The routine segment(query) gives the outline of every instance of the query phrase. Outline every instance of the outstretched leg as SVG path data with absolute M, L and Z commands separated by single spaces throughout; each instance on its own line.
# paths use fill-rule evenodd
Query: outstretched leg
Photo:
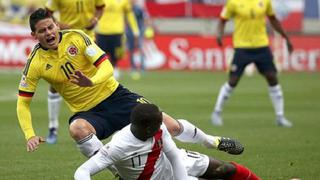
M 175 137 L 177 139 L 182 142 L 196 143 L 201 144 L 208 148 L 212 148 L 227 152 L 230 154 L 236 154 L 234 155 L 240 154 L 243 152 L 244 148 L 238 141 L 233 139 L 216 136 L 209 135 L 205 133 L 200 129 L 186 120 L 181 119 L 177 120 L 174 119 L 168 115 L 164 113 L 163 114 L 163 121 L 171 135 Z

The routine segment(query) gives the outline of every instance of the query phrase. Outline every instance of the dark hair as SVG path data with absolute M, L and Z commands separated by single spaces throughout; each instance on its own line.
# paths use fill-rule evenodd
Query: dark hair
M 52 13 L 51 13 L 45 9 L 41 8 L 38 9 L 31 14 L 29 20 L 29 24 L 32 32 L 35 32 L 36 28 L 35 27 L 36 23 L 40 21 L 41 20 L 49 18 L 51 18 L 55 21 L 54 17 L 52 15 Z
M 139 104 L 133 108 L 131 115 L 131 123 L 140 127 L 147 127 L 151 124 L 162 122 L 162 113 L 156 105 L 152 104 Z

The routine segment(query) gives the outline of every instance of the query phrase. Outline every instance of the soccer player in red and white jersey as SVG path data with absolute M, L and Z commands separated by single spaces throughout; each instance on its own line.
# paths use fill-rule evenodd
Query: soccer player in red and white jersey
M 121 178 L 127 180 L 145 180 L 149 179 L 156 180 L 182 180 L 197 179 L 196 176 L 205 179 L 212 179 L 214 178 L 236 180 L 260 180 L 257 176 L 248 169 L 236 163 L 229 163 L 218 160 L 196 152 L 191 152 L 177 148 L 166 128 L 162 123 L 162 113 L 155 104 L 139 104 L 133 110 L 131 114 L 131 124 L 127 126 L 115 134 L 110 142 L 102 147 L 99 152 L 88 160 L 77 169 L 74 176 L 76 180 L 88 180 L 91 176 L 108 167 L 114 165 L 118 171 Z

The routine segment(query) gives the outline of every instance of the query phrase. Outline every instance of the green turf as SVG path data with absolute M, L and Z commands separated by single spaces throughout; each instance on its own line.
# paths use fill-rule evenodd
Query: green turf
M 319 141 L 320 117 L 320 73 L 283 73 L 279 75 L 285 97 L 285 107 L 287 118 L 294 122 L 294 127 L 290 129 L 276 127 L 274 114 L 268 94 L 267 86 L 262 77 L 256 74 L 251 77 L 244 77 L 231 98 L 226 104 L 224 112 L 224 126 L 216 128 L 211 125 L 209 119 L 218 91 L 227 78 L 226 73 L 202 72 L 168 72 L 146 72 L 140 81 L 133 81 L 126 72 L 120 81 L 130 89 L 143 95 L 148 99 L 160 106 L 164 111 L 177 118 L 184 118 L 189 120 L 211 134 L 236 137 L 245 145 L 245 151 L 243 155 L 235 156 L 213 150 L 209 150 L 199 145 L 184 144 L 177 142 L 178 146 L 199 151 L 223 160 L 234 161 L 244 164 L 265 180 L 288 180 L 295 177 L 305 180 L 315 180 L 320 179 L 320 145 Z M 78 151 L 68 133 L 67 120 L 71 113 L 64 103 L 60 118 L 59 144 L 53 145 L 42 144 L 35 153 L 27 153 L 24 138 L 16 117 L 16 103 L 15 96 L 20 74 L 2 71 L 0 81 L 1 86 L 0 93 L 1 120 L 0 133 L 0 179 L 9 180 L 15 180 L 72 179 L 74 171 L 85 159 Z M 47 130 L 46 83 L 42 81 L 31 106 L 33 114 L 33 123 L 38 135 L 46 136 Z M 113 179 L 106 171 L 92 179 Z

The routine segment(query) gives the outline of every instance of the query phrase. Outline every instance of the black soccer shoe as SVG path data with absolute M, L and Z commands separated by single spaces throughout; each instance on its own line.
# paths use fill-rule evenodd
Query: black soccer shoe
M 222 137 L 221 138 L 217 149 L 221 151 L 224 151 L 230 154 L 237 155 L 241 154 L 244 150 L 244 148 L 242 144 L 238 141 L 234 139 Z

